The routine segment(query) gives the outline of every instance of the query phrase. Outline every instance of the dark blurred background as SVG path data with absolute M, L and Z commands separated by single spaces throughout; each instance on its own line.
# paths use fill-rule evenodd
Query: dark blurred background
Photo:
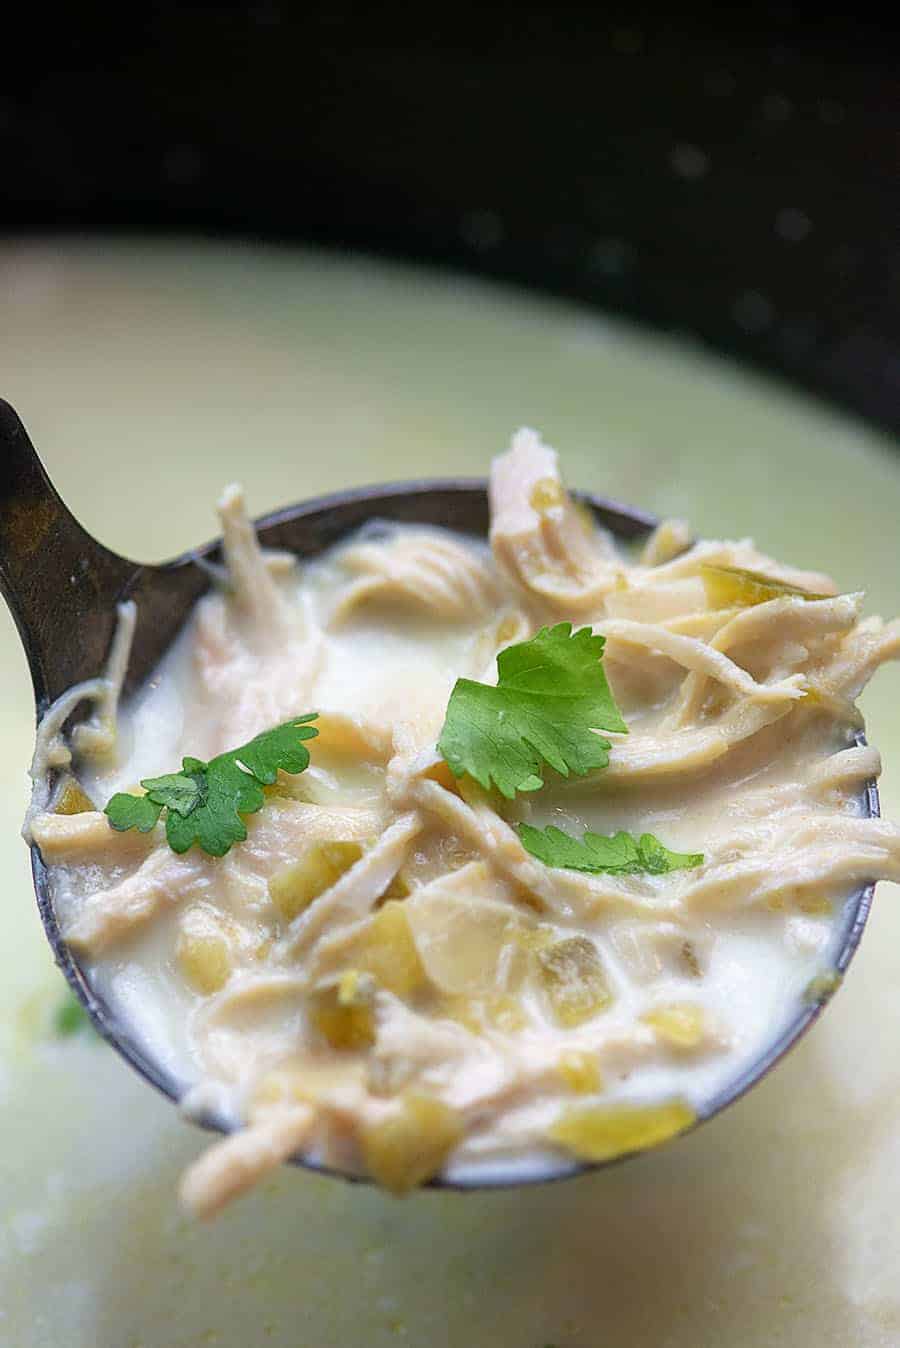
M 702 5 L 677 15 L 662 4 L 613 9 L 525 4 L 507 10 L 461 5 L 439 8 L 423 26 L 418 12 L 332 5 L 315 9 L 265 0 L 250 6 L 148 5 L 131 11 L 92 3 L 26 16 L 14 40 L 7 29 L 0 94 L 1 230 L 186 232 L 303 241 L 439 262 L 567 294 L 695 336 L 826 394 L 885 426 L 900 430 L 900 210 L 896 25 L 784 6 L 756 6 L 742 14 Z

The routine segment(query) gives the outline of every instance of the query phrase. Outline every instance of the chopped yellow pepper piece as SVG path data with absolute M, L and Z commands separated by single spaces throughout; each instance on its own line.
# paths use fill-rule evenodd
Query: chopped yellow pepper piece
M 382 987 L 400 997 L 409 996 L 425 983 L 426 977 L 412 934 L 403 901 L 389 900 L 376 912 L 354 942 L 351 956 L 354 967 L 373 975 Z
M 397 1107 L 382 1120 L 365 1128 L 362 1135 L 362 1150 L 368 1172 L 379 1185 L 398 1196 L 405 1194 L 430 1179 L 440 1171 L 450 1153 L 463 1137 L 463 1121 L 457 1112 L 448 1106 L 424 1094 L 406 1092 L 397 1103 Z
M 608 1007 L 612 1000 L 600 959 L 593 942 L 582 936 L 575 936 L 558 942 L 537 953 L 538 969 L 553 1016 L 559 1025 L 569 1028 L 575 1027 L 590 1019 Z
M 659 1007 L 646 1012 L 642 1017 L 643 1021 L 655 1030 L 657 1038 L 673 1048 L 684 1050 L 696 1048 L 702 1041 L 706 1033 L 706 1020 L 703 1008 L 697 1004 L 683 1003 Z
M 375 1024 L 372 1007 L 373 980 L 362 975 L 356 969 L 343 972 L 337 983 L 319 989 L 313 994 L 310 1004 L 310 1021 L 333 1048 L 341 1050 L 361 1050 L 369 1047 L 375 1042 Z
M 269 895 L 284 920 L 290 922 L 338 880 L 363 854 L 362 844 L 354 841 L 330 841 L 313 844 L 299 861 L 280 870 L 270 878 L 268 885 Z
M 550 1139 L 580 1159 L 597 1162 L 610 1160 L 622 1155 L 651 1148 L 684 1131 L 696 1121 L 695 1113 L 686 1103 L 676 1100 L 661 1105 L 649 1106 L 617 1105 L 568 1107 L 548 1131 Z
M 94 810 L 96 807 L 74 777 L 67 777 L 55 802 L 54 812 L 58 815 L 69 816 Z
M 580 1094 L 592 1094 L 602 1087 L 602 1079 L 598 1063 L 595 1056 L 585 1051 L 571 1050 L 561 1053 L 558 1066 L 560 1074 L 568 1087 L 573 1091 Z
M 709 607 L 714 609 L 751 606 L 781 597 L 797 597 L 809 600 L 821 600 L 832 596 L 805 590 L 761 573 L 746 569 L 712 564 L 702 564 L 701 571 Z
M 539 513 L 544 513 L 550 509 L 565 504 L 565 494 L 560 482 L 555 477 L 547 477 L 538 480 L 533 487 L 529 498 L 529 502 L 533 509 Z
M 232 971 L 232 963 L 230 943 L 224 931 L 213 915 L 203 910 L 189 910 L 184 916 L 182 927 L 177 939 L 175 954 L 182 975 L 194 989 L 204 994 L 209 995 L 221 989 L 229 979 Z

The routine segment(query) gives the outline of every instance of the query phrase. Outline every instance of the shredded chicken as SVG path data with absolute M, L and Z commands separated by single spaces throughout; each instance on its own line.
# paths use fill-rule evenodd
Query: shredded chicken
M 116 747 L 118 707 L 136 625 L 136 605 L 129 600 L 118 606 L 116 630 L 104 675 L 77 684 L 60 696 L 45 713 L 38 726 L 35 749 L 30 770 L 33 785 L 32 796 L 23 829 L 23 836 L 28 844 L 33 841 L 33 822 L 49 803 L 51 772 L 71 764 L 73 749 L 83 758 L 113 756 Z M 74 729 L 69 746 L 62 730 L 72 715 L 85 700 L 93 705 L 92 717 Z
M 647 567 L 657 567 L 675 558 L 688 549 L 691 543 L 691 535 L 689 526 L 685 520 L 672 519 L 663 521 L 653 532 L 642 548 L 640 556 L 640 564 Z
M 240 1130 L 212 1146 L 188 1169 L 182 1180 L 180 1191 L 183 1203 L 198 1217 L 209 1219 L 235 1198 L 252 1188 L 263 1177 L 302 1148 L 315 1124 L 317 1111 L 309 1104 L 299 1103 L 293 1106 L 270 1111 Z
M 66 942 L 75 950 L 89 952 L 93 957 L 101 956 L 114 944 L 156 915 L 163 908 L 181 901 L 187 896 L 196 897 L 211 891 L 215 879 L 211 866 L 198 854 L 180 858 L 161 846 L 146 859 L 136 872 L 106 889 L 97 891 L 83 906 L 74 920 L 64 928 Z
M 238 487 L 227 488 L 220 505 L 225 557 L 231 585 L 202 604 L 198 610 L 193 647 L 195 673 L 207 711 L 205 734 L 196 756 L 211 757 L 307 709 L 313 685 L 323 657 L 322 633 L 304 606 L 290 603 L 270 569 L 245 510 L 243 494 Z M 262 658 L 267 668 L 265 681 L 256 676 Z
M 360 543 L 345 550 L 341 564 L 356 578 L 342 595 L 332 614 L 332 624 L 342 624 L 364 604 L 374 601 L 395 603 L 415 611 L 419 609 L 433 618 L 451 622 L 486 618 L 495 610 L 499 596 L 497 580 L 487 562 L 462 543 L 435 530 L 410 530 L 385 541 Z
M 411 843 L 422 827 L 417 813 L 411 812 L 399 817 L 354 866 L 295 920 L 282 939 L 276 951 L 276 957 L 283 959 L 297 959 L 326 928 L 347 922 L 366 913 L 386 890 L 406 858 Z
M 491 545 L 499 567 L 528 599 L 557 612 L 579 616 L 601 607 L 604 597 L 615 587 L 623 569 L 606 537 L 586 521 L 562 486 L 557 456 L 533 430 L 523 429 L 516 434 L 510 451 L 494 461 L 490 478 Z
M 117 832 L 112 829 L 105 814 L 91 810 L 73 815 L 62 815 L 43 812 L 35 816 L 31 826 L 31 837 L 48 863 L 83 863 L 102 860 L 107 864 L 127 861 L 145 854 L 160 842 L 158 832 L 142 833 L 135 831 Z

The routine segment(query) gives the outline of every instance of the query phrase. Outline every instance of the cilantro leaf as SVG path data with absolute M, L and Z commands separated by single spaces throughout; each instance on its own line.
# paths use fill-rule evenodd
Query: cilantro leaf
M 610 743 L 595 732 L 599 729 L 627 732 L 601 666 L 605 640 L 586 626 L 573 633 L 571 622 L 541 629 L 531 640 L 505 648 L 497 657 L 498 681 L 496 687 L 460 678 L 452 691 L 438 748 L 456 777 L 467 773 L 488 790 L 493 783 L 506 799 L 541 788 L 545 763 L 564 776 L 584 774 L 607 766 Z
M 202 773 L 197 772 L 198 796 L 195 808 L 185 817 L 169 810 L 166 822 L 167 841 L 175 853 L 185 853 L 195 842 L 211 856 L 224 856 L 235 843 L 246 840 L 247 829 L 240 815 L 258 812 L 266 798 L 260 783 L 237 763 L 233 755 L 222 755 L 210 762 Z
M 608 836 L 586 831 L 581 840 L 552 825 L 542 830 L 521 822 L 517 831 L 526 850 L 548 866 L 592 873 L 623 874 L 661 874 L 702 865 L 704 858 L 702 854 L 677 853 L 668 849 L 652 834 L 646 832 L 638 839 L 624 831 Z
M 298 774 L 304 771 L 309 763 L 309 752 L 300 741 L 317 736 L 319 731 L 306 724 L 317 718 L 318 713 L 311 713 L 293 720 L 261 734 L 242 748 L 229 755 L 223 755 L 235 760 L 263 784 L 271 785 L 276 781 L 279 769 L 291 774 Z
M 699 853 L 685 854 L 670 851 L 653 835 L 648 833 L 641 836 L 639 843 L 640 852 L 647 871 L 652 874 L 663 874 L 673 870 L 694 868 L 703 864 L 705 855 Z
M 152 779 L 145 779 L 142 783 L 148 793 L 146 799 L 150 798 L 160 806 L 172 810 L 183 816 L 189 814 L 196 806 L 200 792 L 197 774 L 175 773 Z
M 141 798 L 120 793 L 113 796 L 105 810 L 113 828 L 122 831 L 135 827 L 147 833 L 159 821 L 162 811 L 166 811 L 166 838 L 173 852 L 185 853 L 196 843 L 211 856 L 223 857 L 235 843 L 246 840 L 247 832 L 242 815 L 258 812 L 266 801 L 263 786 L 275 783 L 279 770 L 298 775 L 309 765 L 309 753 L 302 741 L 316 736 L 319 732 L 309 724 L 318 714 L 310 713 L 258 735 L 247 744 L 218 756 L 208 762 L 185 756 L 181 772 L 141 781 L 147 794 Z
M 105 810 L 112 827 L 118 831 L 126 831 L 133 828 L 145 833 L 151 831 L 159 821 L 162 805 L 156 803 L 148 796 L 136 796 L 125 793 L 118 793 L 112 797 Z

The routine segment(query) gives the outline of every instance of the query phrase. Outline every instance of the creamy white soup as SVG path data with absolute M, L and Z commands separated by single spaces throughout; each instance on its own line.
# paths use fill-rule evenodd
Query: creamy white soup
M 66 745 L 51 713 L 38 736 L 39 809 L 29 827 L 47 862 L 64 933 L 96 986 L 183 1086 L 185 1110 L 237 1125 L 186 1173 L 183 1198 L 207 1216 L 294 1153 L 373 1179 L 398 1194 L 439 1175 L 460 1180 L 543 1172 L 644 1149 L 689 1128 L 710 1098 L 750 1066 L 809 998 L 828 992 L 844 902 L 867 880 L 900 877 L 900 835 L 893 825 L 862 816 L 863 785 L 881 771 L 877 749 L 855 743 L 861 724 L 854 700 L 879 664 L 900 652 L 900 626 L 860 616 L 862 595 L 842 592 L 828 576 L 776 562 L 749 542 L 694 541 L 682 522 L 663 523 L 636 554 L 627 553 L 567 495 L 554 451 L 526 429 L 492 465 L 490 542 L 433 529 L 372 524 L 311 564 L 260 550 L 236 487 L 220 503 L 228 577 L 198 605 L 181 637 L 142 691 L 119 711 L 115 701 L 134 615 L 124 608 L 108 677 L 95 687 L 96 714 Z M 200 819 L 151 784 L 190 759 L 202 767 L 293 720 L 310 762 L 258 776 L 260 802 L 241 813 L 228 848 L 174 836 Z M 102 809 L 117 793 L 142 798 L 153 807 L 145 829 L 114 829 Z M 47 766 L 64 769 L 46 802 Z

